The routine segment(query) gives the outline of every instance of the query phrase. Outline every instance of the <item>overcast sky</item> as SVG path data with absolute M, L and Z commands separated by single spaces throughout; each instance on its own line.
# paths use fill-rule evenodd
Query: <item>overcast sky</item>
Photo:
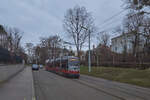
M 122 19 L 124 15 L 123 13 L 116 17 L 111 21 L 107 23 L 103 24 L 104 21 L 122 10 L 123 10 L 122 4 L 123 6 L 123 4 L 122 0 L 1 0 L 0 5 L 0 24 L 18 28 L 25 32 L 24 33 L 23 37 L 22 44 L 29 42 L 36 44 L 39 42 L 39 37 L 43 36 L 47 36 L 55 34 L 60 34 L 58 35 L 63 36 L 64 30 L 63 32 L 62 23 L 64 18 L 64 14 L 65 14 L 67 9 L 72 8 L 76 5 L 83 6 L 87 7 L 88 12 L 91 12 L 95 20 L 95 24 L 99 26 L 99 30 L 105 30 L 109 29 L 109 30 L 118 25 L 120 25 Z

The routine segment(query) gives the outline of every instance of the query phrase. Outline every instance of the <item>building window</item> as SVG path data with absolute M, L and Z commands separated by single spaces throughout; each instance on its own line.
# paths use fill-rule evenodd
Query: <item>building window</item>
M 115 47 L 115 51 L 117 51 L 117 47 Z

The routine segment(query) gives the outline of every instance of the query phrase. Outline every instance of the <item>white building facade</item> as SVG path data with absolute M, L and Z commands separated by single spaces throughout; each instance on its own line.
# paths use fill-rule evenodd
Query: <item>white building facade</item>
M 111 39 L 111 51 L 112 51 L 116 53 L 120 53 L 120 54 L 124 52 L 125 51 L 128 53 L 132 53 L 133 51 L 133 42 L 135 39 L 135 35 L 133 34 L 126 34 L 128 33 L 121 35 Z M 140 39 L 139 42 L 138 50 L 141 51 L 144 47 L 144 37 L 140 36 L 139 39 Z

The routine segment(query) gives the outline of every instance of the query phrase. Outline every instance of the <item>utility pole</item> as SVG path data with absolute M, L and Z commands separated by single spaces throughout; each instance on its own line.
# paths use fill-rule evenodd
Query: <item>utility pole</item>
M 89 55 L 88 59 L 89 57 L 88 62 L 89 68 L 89 72 L 91 72 L 91 55 L 90 50 L 91 52 L 90 47 L 90 29 L 89 32 Z
M 90 40 L 91 37 L 90 34 L 91 36 L 90 32 L 91 34 L 90 29 L 87 28 L 83 26 L 81 26 L 81 27 L 89 32 L 89 45 L 88 58 L 88 64 L 89 72 L 91 72 L 91 54 L 90 50 L 91 52 L 90 47 L 90 43 L 91 45 Z

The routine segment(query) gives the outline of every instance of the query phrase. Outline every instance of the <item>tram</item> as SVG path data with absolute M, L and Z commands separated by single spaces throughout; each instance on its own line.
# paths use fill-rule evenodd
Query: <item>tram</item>
M 65 77 L 79 78 L 80 76 L 80 70 L 79 59 L 77 57 L 71 56 L 63 56 L 65 57 L 55 58 L 57 59 L 53 59 L 49 60 L 51 59 L 46 60 L 46 65 L 45 69 L 48 71 L 56 73 L 60 75 L 67 76 Z

